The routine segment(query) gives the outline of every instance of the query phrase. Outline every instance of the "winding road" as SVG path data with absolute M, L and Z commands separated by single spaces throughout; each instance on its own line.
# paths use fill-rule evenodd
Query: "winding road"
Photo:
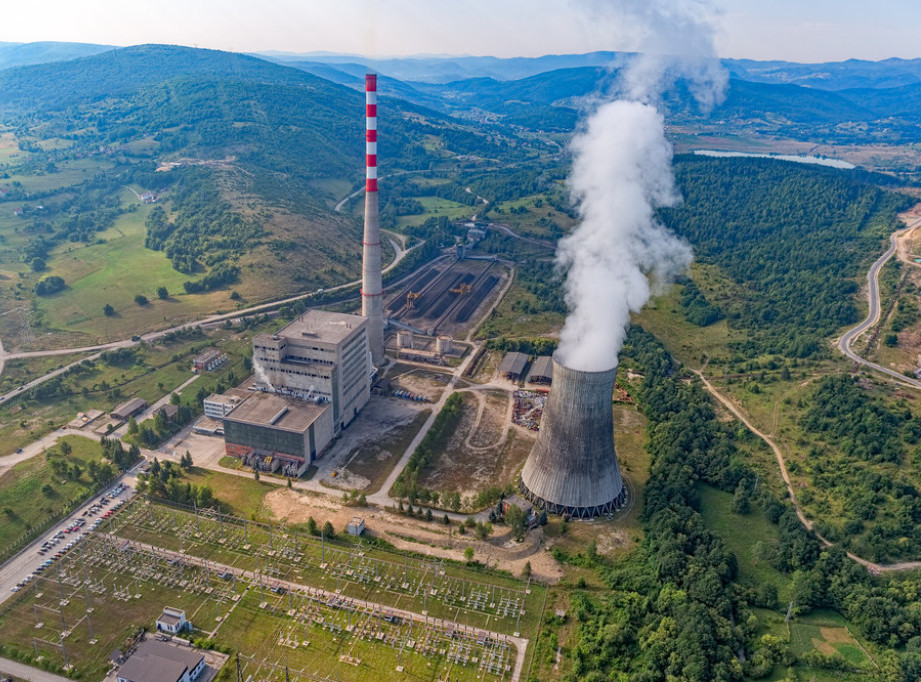
M 863 358 L 854 352 L 852 348 L 853 342 L 869 329 L 878 324 L 881 314 L 881 306 L 878 280 L 881 269 L 896 252 L 899 237 L 911 230 L 921 225 L 921 218 L 918 218 L 905 227 L 891 234 L 889 249 L 871 266 L 867 276 L 869 310 L 866 318 L 856 326 L 846 332 L 839 338 L 837 346 L 842 353 L 855 362 L 881 373 L 885 374 L 903 384 L 921 389 L 921 381 L 908 377 L 903 374 Z
M 881 307 L 878 278 L 882 268 L 896 252 L 899 238 L 908 232 L 921 226 L 921 217 L 917 217 L 903 228 L 891 234 L 889 248 L 870 268 L 867 275 L 869 310 L 866 318 L 839 338 L 837 346 L 842 353 L 855 362 L 895 379 L 898 383 L 916 388 L 921 388 L 921 382 L 861 357 L 852 350 L 852 342 L 879 322 L 881 315 Z M 795 489 L 787 468 L 782 449 L 772 438 L 757 428 L 747 417 L 738 406 L 716 389 L 703 374 L 702 370 L 693 370 L 708 391 L 752 432 L 767 444 L 775 455 L 780 471 L 796 513 L 802 524 L 826 546 L 831 548 L 834 544 L 815 530 L 813 522 L 806 517 L 797 498 Z M 872 562 L 848 551 L 847 556 L 874 573 L 921 569 L 921 561 L 911 561 L 883 564 Z

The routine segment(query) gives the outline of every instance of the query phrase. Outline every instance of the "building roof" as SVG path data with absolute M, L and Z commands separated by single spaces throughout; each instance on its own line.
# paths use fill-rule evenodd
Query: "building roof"
M 171 419 L 178 414 L 178 406 L 169 403 L 160 407 L 158 411 L 162 412 L 167 419 Z
M 499 372 L 503 375 L 511 374 L 520 375 L 522 374 L 527 364 L 528 358 L 526 354 L 518 352 L 508 352 L 505 356 L 500 366 Z
M 551 380 L 553 376 L 553 365 L 551 356 L 539 356 L 534 361 L 527 378 L 529 382 L 538 379 L 542 379 Z
M 212 348 L 208 348 L 202 352 L 194 358 L 194 362 L 206 362 L 211 359 L 223 355 L 222 351 Z
M 177 682 L 186 670 L 193 670 L 204 657 L 201 652 L 171 645 L 160 641 L 148 639 L 142 642 L 117 673 L 117 677 L 136 682 Z
M 134 398 L 120 405 L 110 413 L 113 415 L 124 415 L 126 416 L 134 413 L 142 409 L 148 405 L 146 400 L 139 398 Z
M 167 625 L 177 625 L 181 620 L 179 616 L 175 614 L 169 613 L 164 612 L 157 620 L 158 623 L 163 623 Z
M 229 391 L 224 394 L 211 394 L 204 402 L 233 406 L 238 404 L 250 396 L 248 392 L 241 396 Z
M 366 324 L 366 319 L 360 316 L 317 310 L 309 310 L 278 332 L 278 336 L 302 339 L 314 339 L 322 343 L 336 344 L 347 338 L 353 331 Z
M 288 398 L 277 394 L 256 391 L 249 399 L 244 401 L 225 416 L 226 420 L 302 433 L 328 408 L 329 404 L 321 404 Z

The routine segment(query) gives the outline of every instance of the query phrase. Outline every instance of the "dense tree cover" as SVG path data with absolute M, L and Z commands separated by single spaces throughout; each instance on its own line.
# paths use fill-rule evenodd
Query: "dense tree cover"
M 183 482 L 181 468 L 168 461 L 161 462 L 155 458 L 148 474 L 139 476 L 137 490 L 140 495 L 145 493 L 154 498 L 190 507 L 194 505 L 200 508 L 220 508 L 220 501 L 214 497 L 213 490 L 207 485 L 197 485 L 187 481 Z
M 213 266 L 232 258 L 241 256 L 256 245 L 264 232 L 257 222 L 233 211 L 229 203 L 222 199 L 210 171 L 198 167 L 174 170 L 176 183 L 171 195 L 175 218 L 170 222 L 161 206 L 155 207 L 146 220 L 147 234 L 144 244 L 147 248 L 164 251 L 175 269 L 189 275 L 206 266 Z
M 703 327 L 714 323 L 722 318 L 722 312 L 719 307 L 710 303 L 694 282 L 690 281 L 683 286 L 680 302 L 686 319 L 693 324 Z
M 921 458 L 921 421 L 903 400 L 891 401 L 873 393 L 858 380 L 847 375 L 835 375 L 823 379 L 808 400 L 808 407 L 799 421 L 811 441 L 804 461 L 791 461 L 793 472 L 807 475 L 812 485 L 802 490 L 799 501 L 817 518 L 816 527 L 826 537 L 871 560 L 886 561 L 916 557 L 921 535 L 921 492 L 916 471 Z
M 60 276 L 49 276 L 39 281 L 34 288 L 35 293 L 40 296 L 47 296 L 61 291 L 66 288 L 66 283 Z
M 529 338 L 516 338 L 498 337 L 500 338 L 489 339 L 486 343 L 486 347 L 492 350 L 497 350 L 503 352 L 515 351 L 525 353 L 536 356 L 545 355 L 552 355 L 555 351 L 558 344 L 557 340 L 543 337 Z
M 893 225 L 896 212 L 910 204 L 911 199 L 882 190 L 845 171 L 759 159 L 706 159 L 699 157 L 681 157 L 676 164 L 676 178 L 686 201 L 679 207 L 662 211 L 665 222 L 694 246 L 696 259 L 717 265 L 737 283 L 732 292 L 713 302 L 726 314 L 730 327 L 746 331 L 747 338 L 734 348 L 749 357 L 775 352 L 798 358 L 818 353 L 821 340 L 859 317 L 853 297 L 858 287 L 857 278 L 865 261 L 881 249 L 881 236 Z
M 828 443 L 833 443 L 849 457 L 876 462 L 900 462 L 903 454 L 902 437 L 915 444 L 921 439 L 921 420 L 913 416 L 906 405 L 897 411 L 877 397 L 871 397 L 861 390 L 855 377 L 845 374 L 839 374 L 823 378 L 810 402 L 810 406 L 801 419 L 802 426 L 810 433 L 817 434 Z
M 533 295 L 527 299 L 519 299 L 513 302 L 512 307 L 513 311 L 529 314 L 535 314 L 543 312 L 554 312 L 564 314 L 567 309 L 564 299 L 564 291 L 561 279 L 556 275 L 554 262 L 548 261 L 527 260 L 519 264 L 516 274 L 518 283 L 526 291 Z

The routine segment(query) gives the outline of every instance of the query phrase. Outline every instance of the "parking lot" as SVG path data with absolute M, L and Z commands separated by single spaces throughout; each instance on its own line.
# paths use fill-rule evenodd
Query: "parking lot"
M 133 488 L 124 481 L 114 485 L 101 495 L 93 498 L 22 552 L 5 566 L 0 574 L 0 602 L 4 601 L 13 593 L 17 592 L 27 585 L 62 558 L 87 536 L 90 530 L 94 530 L 105 520 L 115 514 L 134 493 Z

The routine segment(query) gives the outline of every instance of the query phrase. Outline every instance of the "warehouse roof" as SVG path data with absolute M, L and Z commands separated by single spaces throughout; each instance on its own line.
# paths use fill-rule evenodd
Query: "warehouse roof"
M 534 361 L 528 375 L 527 380 L 529 382 L 545 381 L 548 382 L 552 380 L 553 374 L 553 365 L 551 356 L 539 356 Z
M 117 677 L 132 682 L 176 682 L 181 679 L 186 670 L 191 671 L 200 663 L 204 656 L 198 651 L 178 647 L 156 640 L 144 640 L 117 673 Z
M 512 375 L 521 376 L 523 373 L 528 361 L 528 355 L 518 352 L 508 352 L 505 356 L 500 366 L 499 372 L 504 376 Z

